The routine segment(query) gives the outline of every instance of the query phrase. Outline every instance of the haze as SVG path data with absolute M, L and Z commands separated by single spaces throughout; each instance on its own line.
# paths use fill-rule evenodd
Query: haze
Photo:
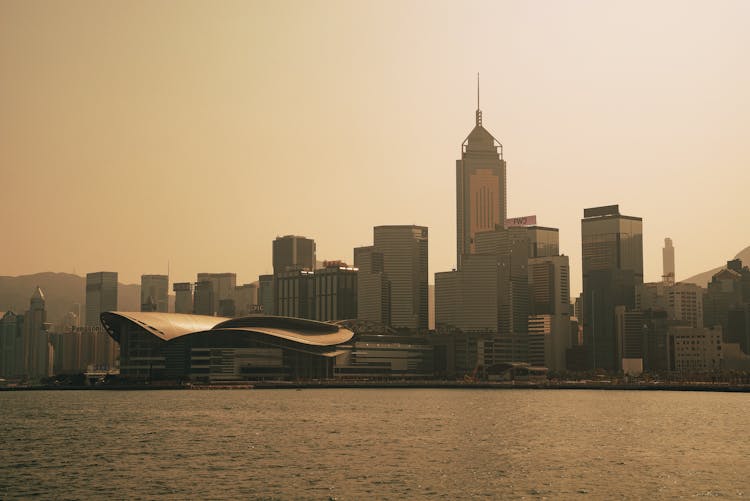
M 660 279 L 662 238 L 670 236 L 676 246 L 677 280 L 716 266 L 750 244 L 747 222 L 750 145 L 750 2 L 585 2 L 333 2 L 61 2 L 4 0 L 0 5 L 0 168 L 2 173 L 0 276 L 47 271 L 118 271 L 122 282 L 138 282 L 141 274 L 170 272 L 174 281 L 194 280 L 196 272 L 235 271 L 241 283 L 271 271 L 271 241 L 278 235 L 296 233 L 316 239 L 318 259 L 352 259 L 352 247 L 370 243 L 375 224 L 418 224 L 430 227 L 430 278 L 455 266 L 455 161 L 474 122 L 476 73 L 481 72 L 483 123 L 503 144 L 508 167 L 508 216 L 538 215 L 539 224 L 560 228 L 561 252 L 570 255 L 572 293 L 581 290 L 580 221 L 584 207 L 619 203 L 623 214 L 644 217 L 645 281 Z

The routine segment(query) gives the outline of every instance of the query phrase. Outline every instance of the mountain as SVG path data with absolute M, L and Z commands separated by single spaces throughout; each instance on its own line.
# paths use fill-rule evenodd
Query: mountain
M 724 265 L 714 268 L 710 270 L 680 281 L 699 285 L 705 288 L 715 273 L 716 273 L 726 266 L 726 262 Z M 750 266 L 750 247 L 747 247 L 736 255 L 734 259 L 739 259 L 742 261 L 743 265 Z
M 85 277 L 67 273 L 44 272 L 35 274 L 12 277 L 8 276 L 0 276 L 0 311 L 6 311 L 10 310 L 20 314 L 24 313 L 29 307 L 30 298 L 36 286 L 40 287 L 45 295 L 47 314 L 48 320 L 54 324 L 59 323 L 67 312 L 72 311 L 77 312 L 76 304 L 80 305 L 81 316 L 85 318 Z M 125 311 L 140 311 L 140 284 L 125 284 L 119 283 L 118 288 L 118 309 Z

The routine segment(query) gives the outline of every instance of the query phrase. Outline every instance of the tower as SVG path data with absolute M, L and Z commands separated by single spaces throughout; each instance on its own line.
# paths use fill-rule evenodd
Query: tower
M 463 255 L 475 253 L 475 236 L 478 232 L 494 230 L 498 227 L 503 227 L 507 214 L 506 181 L 506 163 L 503 157 L 503 146 L 482 126 L 482 112 L 479 105 L 479 82 L 477 82 L 477 107 L 474 128 L 463 142 L 461 148 L 461 159 L 456 161 L 457 215 L 457 266 L 461 269 Z
M 675 256 L 671 238 L 665 238 L 664 246 L 662 250 L 663 258 L 663 274 L 662 278 L 664 283 L 671 285 L 675 283 Z
M 643 281 L 642 218 L 620 215 L 618 204 L 601 207 L 584 209 L 584 217 L 581 221 L 582 237 L 583 304 L 583 325 L 584 343 L 588 358 L 587 367 L 594 369 L 599 368 L 616 372 L 622 368 L 620 362 L 622 358 L 615 327 L 615 307 L 624 306 L 627 312 L 635 307 L 635 290 Z
M 96 327 L 100 326 L 100 313 L 108 311 L 116 311 L 118 308 L 118 276 L 117 272 L 96 272 L 87 274 L 86 283 L 86 325 Z

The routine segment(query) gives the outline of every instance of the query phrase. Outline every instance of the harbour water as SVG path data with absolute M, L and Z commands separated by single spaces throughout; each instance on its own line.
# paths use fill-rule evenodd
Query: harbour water
M 645 391 L 384 389 L 313 389 L 301 390 L 169 391 L 45 391 L 0 393 L 0 499 L 67 499 L 116 498 L 224 499 L 251 498 L 292 499 L 452 499 L 474 497 L 493 499 L 643 498 L 676 499 L 718 496 L 731 499 L 750 496 L 750 394 Z

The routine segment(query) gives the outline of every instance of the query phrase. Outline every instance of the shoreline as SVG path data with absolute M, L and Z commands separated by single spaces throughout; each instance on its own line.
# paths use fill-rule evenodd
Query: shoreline
M 593 383 L 561 383 L 557 384 L 526 382 L 483 382 L 475 383 L 428 381 L 416 382 L 260 382 L 237 384 L 211 384 L 187 386 L 167 385 L 124 385 L 58 386 L 49 385 L 0 387 L 0 392 L 9 391 L 146 391 L 169 390 L 269 390 L 281 389 L 294 390 L 335 389 L 422 389 L 485 390 L 598 390 L 621 391 L 688 391 L 713 392 L 750 393 L 750 384 L 706 383 L 671 383 L 649 384 L 641 383 L 619 384 Z

